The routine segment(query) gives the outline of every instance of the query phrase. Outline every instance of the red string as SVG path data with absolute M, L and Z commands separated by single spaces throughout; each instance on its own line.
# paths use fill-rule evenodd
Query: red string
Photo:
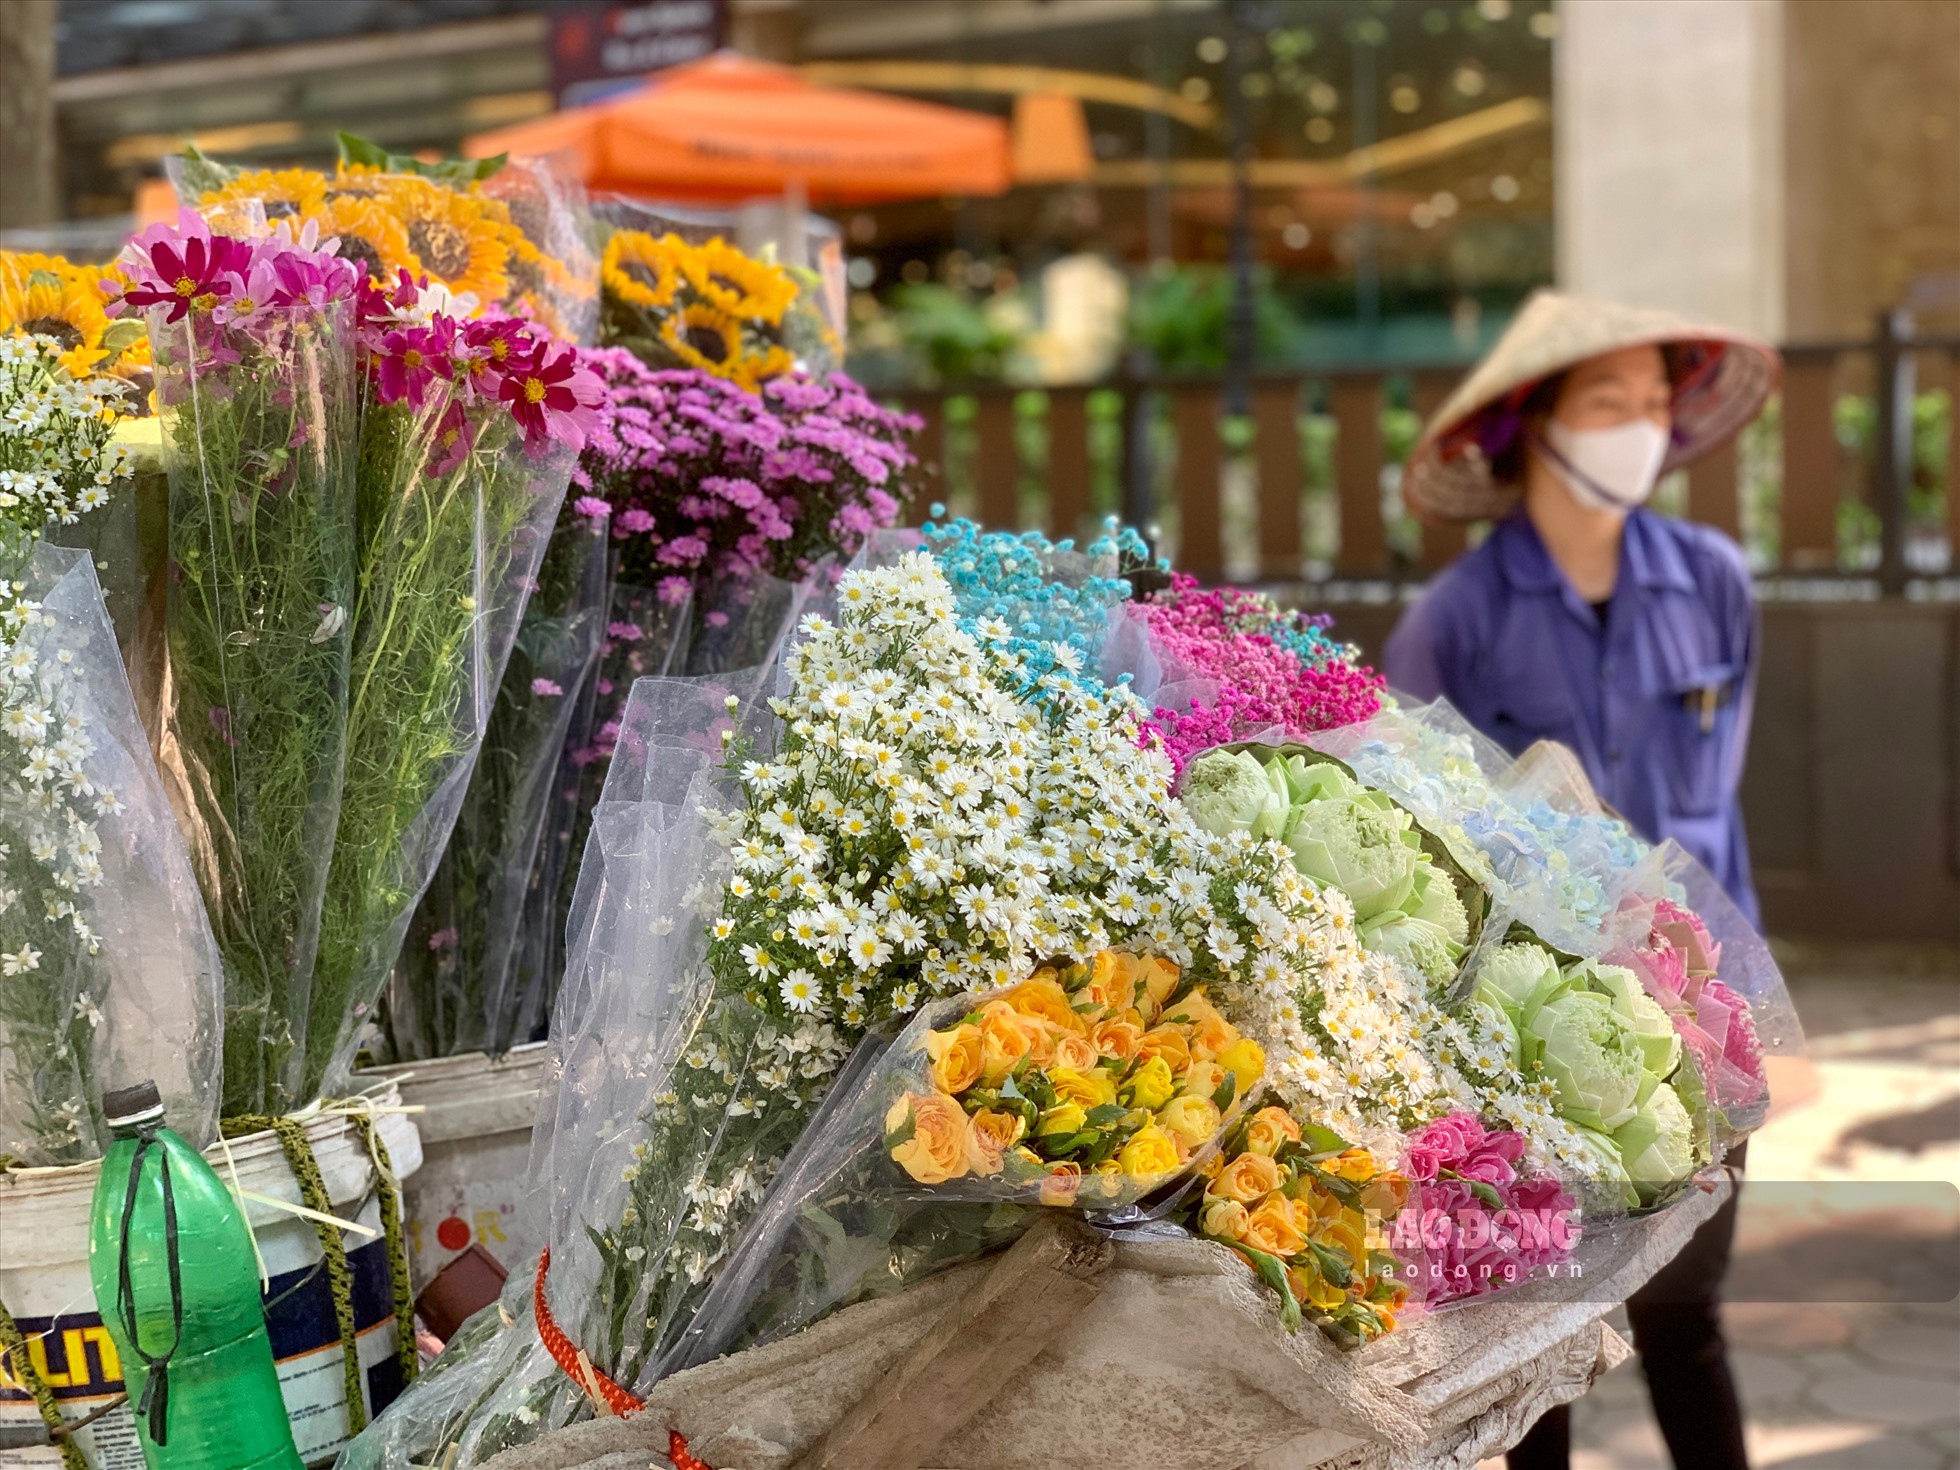
M 549 1247 L 541 1252 L 534 1290 L 534 1314 L 541 1339 L 557 1366 L 589 1394 L 596 1385 L 599 1395 L 615 1415 L 628 1417 L 644 1408 L 644 1401 L 632 1394 L 586 1360 L 582 1362 L 577 1348 L 557 1325 L 546 1300 L 545 1285 L 549 1262 Z M 670 1430 L 668 1456 L 676 1470 L 715 1470 L 708 1463 L 690 1453 L 687 1439 L 677 1430 Z

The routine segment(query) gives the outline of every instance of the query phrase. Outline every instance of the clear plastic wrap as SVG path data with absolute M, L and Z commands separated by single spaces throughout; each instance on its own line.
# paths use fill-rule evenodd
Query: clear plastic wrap
M 1177 1184 L 1207 1167 L 1256 1086 L 1264 1060 L 1210 1004 L 1203 987 L 1184 986 L 1175 963 L 1106 951 L 1087 964 L 1040 968 L 1023 984 L 931 1003 L 899 1032 L 865 1039 L 801 1138 L 684 1330 L 660 1360 L 666 1372 L 787 1336 L 852 1302 L 889 1294 L 1013 1241 L 1043 1207 L 1078 1208 L 1098 1224 L 1117 1225 L 1152 1219 L 1176 1203 Z
M 579 699 L 591 679 L 605 633 L 606 532 L 604 518 L 582 514 L 568 498 L 552 532 L 510 656 L 463 804 L 443 856 L 412 921 L 390 983 L 384 1021 L 391 1056 L 399 1061 L 483 1051 L 498 1055 L 529 1038 L 538 1018 L 517 1004 L 515 977 L 525 900 L 541 855 L 563 752 Z
M 497 400 L 467 398 L 438 379 L 422 398 L 370 403 L 363 417 L 363 449 L 358 491 L 361 548 L 352 658 L 346 770 L 323 909 L 322 934 L 301 1083 L 306 1098 L 345 1084 L 360 1037 L 388 982 L 414 910 L 443 853 L 468 785 L 529 594 L 572 470 L 575 450 L 561 443 L 528 444 L 517 419 Z
M 1386 708 L 1364 722 L 1314 734 L 1306 743 L 1346 762 L 1365 783 L 1392 796 L 1460 857 L 1478 865 L 1495 903 L 1546 940 L 1574 953 L 1587 954 L 1615 905 L 1618 881 L 1644 857 L 1649 846 L 1598 803 L 1575 760 L 1555 746 L 1535 746 L 1517 761 L 1477 731 L 1443 700 L 1424 705 Z
M 176 1127 L 198 1147 L 214 1138 L 219 1107 L 222 967 L 189 859 L 122 670 L 116 637 L 86 552 L 42 544 L 18 574 L 10 601 L 22 618 L 5 629 L 0 744 L 8 766 L 0 781 L 0 1065 L 0 1154 L 29 1165 L 74 1164 L 100 1155 L 110 1136 L 98 1117 L 103 1091 L 151 1078 L 156 1081 Z
M 317 311 L 301 305 L 269 310 L 252 326 L 223 328 L 196 314 L 169 321 L 170 307 L 153 307 L 149 326 L 170 489 L 166 629 L 169 667 L 161 692 L 159 762 L 176 802 L 225 967 L 225 1112 L 283 1112 L 309 1101 L 304 1075 L 323 896 L 338 816 L 345 754 L 357 543 L 354 478 L 360 448 L 353 303 L 339 299 Z

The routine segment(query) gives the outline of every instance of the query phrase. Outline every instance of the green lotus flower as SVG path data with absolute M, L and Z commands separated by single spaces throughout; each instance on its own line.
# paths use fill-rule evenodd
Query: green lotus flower
M 1460 948 L 1468 942 L 1470 926 L 1469 916 L 1451 878 L 1429 862 L 1425 862 L 1419 873 L 1412 916 L 1437 927 L 1449 941 Z
M 1693 1120 L 1672 1086 L 1656 1081 L 1631 1117 L 1612 1133 L 1628 1174 L 1643 1201 L 1652 1201 L 1692 1172 L 1695 1160 Z
M 1283 781 L 1278 788 L 1268 779 L 1267 770 L 1252 753 L 1215 751 L 1200 757 L 1186 769 L 1178 795 L 1197 824 L 1211 835 L 1222 836 L 1236 830 L 1248 831 L 1258 841 L 1278 836 L 1286 824 L 1289 803 Z
M 1579 1156 L 1571 1161 L 1577 1175 L 1592 1187 L 1583 1193 L 1604 1196 L 1596 1202 L 1631 1209 L 1640 1204 L 1640 1195 L 1629 1174 L 1619 1145 L 1611 1135 L 1589 1128 L 1580 1127 L 1575 1130 L 1580 1140 Z
M 1643 1050 L 1645 1070 L 1659 1079 L 1667 1079 L 1673 1074 L 1680 1059 L 1682 1043 L 1670 1017 L 1662 1006 L 1646 993 L 1635 973 L 1623 967 L 1586 961 L 1593 983 L 1590 988 L 1604 992 L 1632 1029 Z
M 1644 1052 L 1632 1029 L 1606 996 L 1575 988 L 1542 1003 L 1522 1021 L 1521 1032 L 1530 1059 L 1538 1061 L 1558 1089 L 1561 1114 L 1573 1123 L 1610 1132 L 1633 1118 L 1644 1074 Z
M 1556 962 L 1550 953 L 1538 945 L 1527 943 L 1503 944 L 1487 954 L 1476 971 L 1477 997 L 1522 1019 L 1563 983 Z
M 1301 874 L 1322 885 L 1339 889 L 1351 899 L 1358 924 L 1403 906 L 1412 894 L 1422 854 L 1408 815 L 1379 793 L 1367 791 L 1337 766 L 1322 764 L 1296 772 L 1289 761 L 1288 779 L 1306 792 L 1283 837 Z

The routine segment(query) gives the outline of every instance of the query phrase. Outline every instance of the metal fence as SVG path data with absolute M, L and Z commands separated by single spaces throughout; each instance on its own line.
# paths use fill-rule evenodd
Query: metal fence
M 1424 422 L 1466 369 L 1462 363 L 1400 369 L 1344 369 L 1256 375 L 1248 380 L 1125 378 L 1094 386 L 1026 390 L 994 386 L 897 395 L 926 421 L 921 450 L 934 478 L 931 495 L 993 527 L 1040 527 L 1057 536 L 1084 534 L 1109 513 L 1150 529 L 1179 566 L 1207 579 L 1278 583 L 1420 579 L 1455 556 L 1475 531 L 1420 526 L 1400 503 L 1400 467 Z M 1781 394 L 1745 433 L 1661 488 L 1661 506 L 1722 528 L 1744 542 L 1759 573 L 1875 579 L 1885 593 L 1901 592 L 1913 578 L 1960 574 L 1960 496 L 1952 486 L 1960 455 L 1960 337 L 1913 336 L 1903 313 L 1886 313 L 1869 341 L 1786 346 Z

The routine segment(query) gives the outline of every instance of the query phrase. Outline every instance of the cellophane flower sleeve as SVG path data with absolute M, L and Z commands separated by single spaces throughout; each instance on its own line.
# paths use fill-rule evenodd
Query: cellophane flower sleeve
M 559 515 L 515 639 L 479 756 L 447 847 L 412 921 L 387 994 L 386 1023 L 390 1054 L 403 1061 L 483 1050 L 499 1055 L 531 1035 L 516 1003 L 515 978 L 525 901 L 544 842 L 565 743 L 582 693 L 590 681 L 604 634 L 606 549 L 604 518 L 582 514 L 569 497 Z
M 200 1147 L 215 1135 L 220 1089 L 221 963 L 192 867 L 132 699 L 111 621 L 86 552 L 42 544 L 11 588 L 0 672 L 0 760 L 0 962 L 0 1153 L 28 1165 L 74 1164 L 99 1156 L 109 1136 L 98 1115 L 102 1092 L 148 1078 L 156 1080 L 175 1128 Z
M 1672 840 L 1653 849 L 1624 879 L 1610 929 L 1615 941 L 1606 959 L 1631 969 L 1671 1022 L 1684 1047 L 1684 1058 L 1698 1072 L 1715 1158 L 1763 1123 L 1774 1100 L 1772 1083 L 1778 1060 L 1802 1058 L 1806 1048 L 1799 1019 L 1771 950 L 1708 870 Z
M 545 1088 L 533 1142 L 533 1176 L 547 1196 L 551 1259 L 546 1296 L 559 1327 L 622 1384 L 637 1381 L 689 1293 L 658 1297 L 659 1288 L 694 1284 L 705 1277 L 653 1269 L 681 1241 L 691 1216 L 731 1204 L 695 1198 L 699 1171 L 730 1162 L 727 1116 L 678 1102 L 677 1090 L 706 1047 L 715 1055 L 715 1076 L 742 1081 L 755 1060 L 742 1043 L 758 1019 L 731 1013 L 704 961 L 730 855 L 713 817 L 732 802 L 723 768 L 722 730 L 761 727 L 768 715 L 730 707 L 722 680 L 640 680 L 626 709 L 579 873 L 565 980 L 553 1015 L 551 1084 Z M 512 1278 L 507 1318 L 494 1306 L 470 1320 L 436 1364 L 344 1452 L 342 1470 L 406 1470 L 456 1452 L 456 1465 L 470 1466 L 580 1415 L 585 1396 L 542 1347 L 530 1310 L 533 1281 Z M 808 1114 L 785 1110 L 781 1139 L 753 1127 L 741 1133 L 753 1145 L 786 1153 Z M 747 1185 L 759 1199 L 763 1180 Z
M 302 1090 L 308 1098 L 345 1083 L 360 1038 L 392 971 L 417 903 L 440 860 L 464 797 L 528 597 L 571 473 L 575 452 L 565 444 L 530 445 L 504 406 L 436 381 L 423 398 L 371 403 L 364 415 L 358 492 L 359 592 L 354 605 L 346 773 L 327 886 Z
M 160 762 L 176 802 L 225 967 L 225 1112 L 284 1112 L 309 1100 L 304 1074 L 327 868 L 339 812 L 348 718 L 348 680 L 357 542 L 353 486 L 358 453 L 358 389 L 351 301 L 269 308 L 250 326 L 220 327 L 196 312 L 171 322 L 169 307 L 152 307 L 149 322 L 169 484 L 167 626 L 168 669 L 160 700 Z

